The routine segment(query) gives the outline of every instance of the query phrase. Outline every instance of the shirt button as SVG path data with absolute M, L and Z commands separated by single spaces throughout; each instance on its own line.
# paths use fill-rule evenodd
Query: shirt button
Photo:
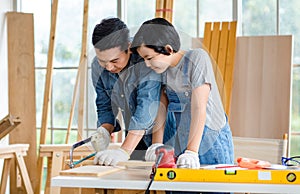
M 124 94 L 121 94 L 121 97 L 124 98 Z
M 190 94 L 187 92 L 185 92 L 185 96 L 188 96 Z

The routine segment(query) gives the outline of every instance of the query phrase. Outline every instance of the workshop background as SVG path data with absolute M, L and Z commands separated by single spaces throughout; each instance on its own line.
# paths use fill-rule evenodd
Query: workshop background
M 27 106 L 31 105 L 35 108 L 34 112 L 30 111 L 26 115 L 32 118 L 31 122 L 36 126 L 35 132 L 27 132 L 27 136 L 14 137 L 12 141 L 7 137 L 0 140 L 0 145 L 7 145 L 13 143 L 25 143 L 20 140 L 25 139 L 36 145 L 37 153 L 41 137 L 41 128 L 46 127 L 45 144 L 54 144 L 74 143 L 79 139 L 77 128 L 82 127 L 84 137 L 96 130 L 95 94 L 91 83 L 90 72 L 90 64 L 88 63 L 85 81 L 78 81 L 79 66 L 82 61 L 82 36 L 84 8 L 84 0 L 59 0 L 57 7 L 56 29 L 51 28 L 51 14 L 52 0 L 1 0 L 0 5 L 0 109 L 0 119 L 11 113 L 10 103 L 14 100 Z M 299 20 L 300 16 L 300 1 L 295 0 L 174 0 L 173 7 L 173 24 L 182 34 L 185 41 L 203 37 L 205 22 L 237 21 L 237 37 L 292 36 L 291 69 L 290 75 L 291 81 L 289 94 L 281 94 L 288 98 L 288 113 L 276 119 L 261 122 L 274 122 L 283 118 L 289 123 L 283 131 L 288 131 L 289 156 L 300 155 L 300 24 Z M 29 46 L 34 51 L 32 59 L 25 59 L 33 63 L 34 70 L 30 78 L 25 78 L 24 85 L 33 80 L 36 85 L 28 89 L 35 89 L 29 96 L 12 96 L 13 87 L 18 91 L 18 85 L 9 84 L 8 35 L 8 23 L 7 12 L 33 13 L 33 28 L 25 25 L 25 33 L 33 29 L 33 48 Z M 119 17 L 126 23 L 133 33 L 144 21 L 155 17 L 156 0 L 89 0 L 88 11 L 86 55 L 88 61 L 95 55 L 91 41 L 91 34 L 94 26 L 106 17 Z M 49 93 L 49 107 L 45 114 L 45 91 L 47 72 L 49 68 L 49 57 L 52 53 L 53 57 L 52 81 Z M 280 98 L 277 102 L 277 108 L 271 108 L 270 112 L 281 112 L 282 108 Z M 84 106 L 83 118 L 79 119 L 80 110 Z M 51 33 L 55 34 L 55 41 L 51 43 Z M 27 168 L 36 168 L 34 160 L 29 167 Z M 77 90 L 76 85 L 85 84 L 85 86 Z M 237 129 L 232 128 L 233 135 L 238 134 Z M 70 132 L 68 142 L 66 142 L 66 133 Z M 267 129 L 270 134 L 277 129 Z M 23 99 L 31 99 L 30 103 L 22 100 Z M 281 82 L 273 76 L 274 82 Z M 32 183 L 35 190 L 38 183 Z M 48 176 L 44 173 L 44 183 Z M 48 170 L 45 162 L 44 172 Z M 53 52 L 48 52 L 53 45 Z M 263 71 L 273 71 L 272 68 Z M 247 135 L 252 133 L 242 132 Z M 29 45 L 23 45 L 26 49 Z M 82 94 L 82 88 L 86 89 Z M 2 170 L 2 159 L 0 165 Z M 74 113 L 73 117 L 70 112 Z M 254 120 L 250 122 L 258 122 Z

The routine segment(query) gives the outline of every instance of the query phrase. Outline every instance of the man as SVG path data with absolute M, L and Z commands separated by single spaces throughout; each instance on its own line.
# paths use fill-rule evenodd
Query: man
M 121 161 L 125 161 L 129 159 L 143 159 L 145 152 L 140 152 L 136 151 L 132 154 L 134 150 L 146 150 L 151 143 L 151 135 L 159 105 L 161 84 L 161 77 L 149 68 L 147 68 L 142 58 L 136 54 L 130 53 L 129 31 L 126 25 L 118 18 L 111 18 L 103 20 L 95 26 L 92 37 L 92 42 L 95 48 L 96 56 L 93 60 L 92 65 L 92 78 L 97 97 L 96 102 L 98 118 L 97 127 L 98 139 L 92 143 L 97 152 L 94 161 L 95 164 L 106 165 L 115 165 Z M 120 111 L 124 119 L 126 133 L 126 138 L 119 149 L 108 150 L 107 148 L 110 141 L 110 134 L 120 130 L 120 125 L 116 118 Z

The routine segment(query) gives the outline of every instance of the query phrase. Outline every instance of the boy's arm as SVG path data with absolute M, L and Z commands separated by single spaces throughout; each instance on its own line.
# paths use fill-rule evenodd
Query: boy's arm
M 188 150 L 198 153 L 200 144 L 205 124 L 206 118 L 206 108 L 208 100 L 209 93 L 210 91 L 210 87 L 207 83 L 203 85 L 194 89 L 192 93 L 191 104 L 191 120 L 189 138 L 188 142 L 187 149 Z
M 187 168 L 199 168 L 200 166 L 199 158 L 198 153 L 201 140 L 205 124 L 206 116 L 206 107 L 210 90 L 210 88 L 209 84 L 205 84 L 201 86 L 194 89 L 192 93 L 191 106 L 191 119 L 190 130 L 187 148 L 185 152 L 179 156 L 179 157 L 177 161 L 177 166 Z

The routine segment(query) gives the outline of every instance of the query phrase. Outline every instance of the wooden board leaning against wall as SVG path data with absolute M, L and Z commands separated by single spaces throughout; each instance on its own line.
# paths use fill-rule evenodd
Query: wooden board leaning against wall
M 8 55 L 8 61 L 9 105 L 9 112 L 13 115 L 17 115 L 23 122 L 13 130 L 9 135 L 9 144 L 18 144 L 23 143 L 30 144 L 28 154 L 25 158 L 25 161 L 33 189 L 37 185 L 36 170 L 37 153 L 36 144 L 36 112 L 35 89 L 34 56 L 34 33 L 33 14 L 10 12 L 7 15 Z M 21 187 L 17 188 L 15 172 L 10 172 L 10 193 L 14 193 L 25 192 L 25 189 Z
M 232 93 L 231 114 L 231 121 L 230 123 L 234 136 L 264 138 L 282 139 L 285 133 L 289 134 L 290 129 L 291 91 L 292 65 L 292 36 L 254 36 L 252 37 L 238 37 L 237 41 L 236 60 Z
M 251 37 L 237 37 L 236 55 L 233 82 L 231 106 L 230 125 L 234 136 L 247 137 L 262 138 L 281 139 L 285 133 L 289 134 L 290 128 L 291 88 L 292 66 L 292 36 L 255 36 Z M 202 38 L 195 38 L 192 44 L 194 49 L 201 47 Z

